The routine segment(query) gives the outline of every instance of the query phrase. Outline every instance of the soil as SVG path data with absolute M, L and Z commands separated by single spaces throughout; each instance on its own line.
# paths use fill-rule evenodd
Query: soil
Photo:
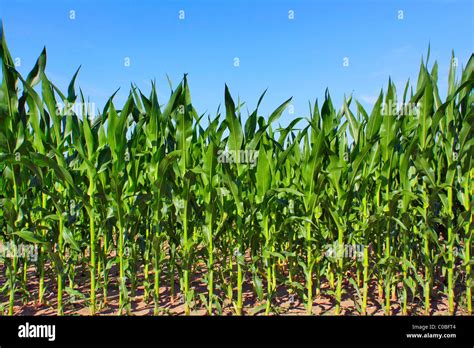
M 56 315 L 57 301 L 56 284 L 52 277 L 45 277 L 45 284 L 46 290 L 43 304 L 37 303 L 39 279 L 34 269 L 29 269 L 27 275 L 28 279 L 28 295 L 24 295 L 21 291 L 17 291 L 14 309 L 14 315 L 43 316 Z M 272 315 L 306 315 L 305 301 L 295 293 L 291 295 L 288 291 L 288 287 L 280 286 L 277 290 L 272 302 Z M 119 311 L 119 295 L 117 282 L 118 272 L 114 266 L 110 273 L 110 280 L 106 303 L 104 299 L 102 286 L 97 289 L 97 315 L 117 315 Z M 184 306 L 179 289 L 179 282 L 175 283 L 176 294 L 172 298 L 168 278 L 161 277 L 159 315 L 184 315 Z M 312 314 L 322 316 L 335 314 L 335 299 L 329 294 L 332 290 L 328 281 L 322 281 L 319 294 L 314 297 Z M 251 283 L 247 281 L 243 287 L 243 315 L 264 315 L 265 298 L 260 301 L 257 296 Z M 144 301 L 143 274 L 142 272 L 136 289 L 135 296 L 131 297 L 131 307 L 128 315 L 154 315 L 154 305 L 152 300 Z M 196 301 L 192 304 L 191 315 L 208 315 L 205 305 L 199 298 L 199 293 L 207 297 L 207 285 L 202 281 L 205 276 L 204 267 L 194 272 L 191 285 L 195 292 Z M 359 299 L 357 290 L 348 282 L 342 285 L 344 290 L 341 303 L 341 315 L 360 315 Z M 74 299 L 68 292 L 63 292 L 64 315 L 90 315 L 87 298 L 81 299 Z M 384 299 L 379 298 L 377 283 L 374 281 L 369 284 L 368 294 L 367 315 L 385 315 L 384 308 Z M 446 296 L 434 287 L 430 315 L 448 315 L 448 302 Z M 88 271 L 78 271 L 75 281 L 75 289 L 88 297 L 90 289 Z M 224 290 L 216 289 L 216 295 L 222 299 L 222 315 L 234 315 L 235 311 Z M 421 298 L 408 301 L 408 315 L 426 315 Z M 396 298 L 392 298 L 390 315 L 402 315 L 400 303 Z M 8 299 L 5 292 L 0 298 L 0 303 L 3 308 L 3 315 L 8 307 Z M 455 315 L 467 315 L 465 309 L 456 302 Z M 0 265 L 0 289 L 5 283 L 5 269 Z M 464 293 L 460 287 L 456 292 L 457 300 L 463 299 Z M 260 311 L 254 311 L 258 306 L 263 307 Z M 234 287 L 234 300 L 237 293 Z M 262 287 L 266 289 L 265 282 Z M 246 279 L 251 279 L 249 274 Z M 102 284 L 100 279 L 98 283 Z

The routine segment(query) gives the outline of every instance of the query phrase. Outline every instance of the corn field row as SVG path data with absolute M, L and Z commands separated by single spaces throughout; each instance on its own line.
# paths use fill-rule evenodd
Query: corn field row
M 392 81 L 382 90 L 370 114 L 354 97 L 345 98 L 342 107 L 336 110 L 327 91 L 322 103 L 309 103 L 310 116 L 293 119 L 287 127 L 276 126 L 280 117 L 292 100 L 287 100 L 266 118 L 258 114 L 261 96 L 254 111 L 243 115 L 244 104 L 234 101 L 225 86 L 225 107 L 214 115 L 200 114 L 193 108 L 187 76 L 171 92 L 168 102 L 158 101 L 155 84 L 147 96 L 133 84 L 125 104 L 118 109 L 113 96 L 96 116 L 80 90 L 75 89 L 76 72 L 66 92 L 59 90 L 45 75 L 46 49 L 40 55 L 33 69 L 25 79 L 15 68 L 2 31 L 1 43 L 2 79 L 0 94 L 0 244 L 4 247 L 0 257 L 0 296 L 9 315 L 14 314 L 14 304 L 32 298 L 28 290 L 31 269 L 39 286 L 34 300 L 43 304 L 48 278 L 55 284 L 58 316 L 64 313 L 66 296 L 85 295 L 92 315 L 106 304 L 113 282 L 118 286 L 120 314 L 129 314 L 137 289 L 143 287 L 145 302 L 154 304 L 155 315 L 160 313 L 160 287 L 169 286 L 172 295 L 182 294 L 186 314 L 190 314 L 198 298 L 209 314 L 221 314 L 224 298 L 231 302 L 234 314 L 243 315 L 243 287 L 249 283 L 260 302 L 254 313 L 278 313 L 274 300 L 278 289 L 284 287 L 304 300 L 308 315 L 312 312 L 315 298 L 323 291 L 335 301 L 334 315 L 342 313 L 341 300 L 347 291 L 357 291 L 359 313 L 366 315 L 371 290 L 381 296 L 385 314 L 392 315 L 394 297 L 402 314 L 409 314 L 413 303 L 421 303 L 426 314 L 431 314 L 433 297 L 446 296 L 451 315 L 457 306 L 472 315 L 472 254 L 474 178 L 473 157 L 473 107 L 474 59 L 472 55 L 458 77 L 455 64 L 451 63 L 445 100 L 440 100 L 437 65 L 422 61 L 416 86 L 407 82 L 402 94 L 398 94 Z M 197 293 L 191 282 L 199 264 L 204 266 L 200 275 L 207 289 Z M 81 288 L 76 274 L 81 266 L 89 271 L 90 289 Z M 34 260 L 18 254 L 18 245 L 35 247 L 38 255 Z

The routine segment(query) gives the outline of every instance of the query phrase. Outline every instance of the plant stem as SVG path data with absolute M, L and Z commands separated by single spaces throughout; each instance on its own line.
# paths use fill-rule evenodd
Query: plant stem
M 453 194 L 452 187 L 448 187 L 447 191 L 448 207 L 448 251 L 447 249 L 448 257 L 448 300 L 449 314 L 452 315 L 454 314 L 454 279 L 453 275 L 454 267 L 454 257 L 453 253 L 454 239 L 453 230 L 452 226 L 454 217 L 452 211 L 452 206 Z
M 63 275 L 63 271 L 62 267 L 58 267 L 57 284 L 58 288 L 57 299 L 57 313 L 58 315 L 62 315 L 64 314 L 63 305 L 63 282 L 64 284 Z M 58 247 L 60 260 L 61 259 L 62 261 L 63 255 L 63 230 L 64 224 L 62 215 L 60 213 L 59 224 Z
M 311 225 L 308 221 L 306 224 L 306 237 L 307 247 L 306 251 L 307 257 L 307 271 L 306 278 L 307 300 L 307 314 L 312 314 L 313 297 L 313 292 L 312 269 L 313 262 L 312 258 L 311 237 Z
M 367 313 L 367 304 L 368 284 L 368 268 L 369 264 L 368 259 L 368 248 L 367 244 L 365 245 L 364 245 L 363 274 L 363 290 L 362 311 L 362 315 L 366 315 Z
M 96 238 L 95 232 L 94 211 L 95 204 L 93 196 L 94 188 L 93 178 L 91 176 L 89 185 L 90 199 L 89 221 L 90 223 L 90 279 L 90 309 L 91 315 L 95 315 L 96 309 L 96 295 L 95 291 L 96 287 Z
M 342 255 L 337 255 L 338 259 L 338 275 L 337 279 L 336 298 L 336 303 L 335 314 L 338 315 L 340 314 L 340 309 L 342 290 L 343 265 L 343 260 L 344 254 L 343 252 L 340 254 Z M 344 251 L 343 236 L 343 232 L 342 228 L 338 228 L 338 248 L 342 248 L 342 252 Z

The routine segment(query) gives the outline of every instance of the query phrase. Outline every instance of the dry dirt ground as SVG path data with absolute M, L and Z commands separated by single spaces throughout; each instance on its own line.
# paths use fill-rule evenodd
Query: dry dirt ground
M 23 298 L 21 293 L 17 293 L 14 309 L 14 315 L 56 315 L 57 302 L 56 285 L 48 276 L 45 280 L 46 290 L 44 297 L 44 304 L 38 304 L 38 278 L 32 268 L 28 272 L 28 299 Z M 305 303 L 297 294 L 291 295 L 283 285 L 277 289 L 272 305 L 274 309 L 271 315 L 306 315 Z M 179 291 L 179 282 L 175 283 L 176 294 L 172 299 L 168 280 L 163 277 L 160 281 L 160 294 L 159 315 L 184 315 L 184 308 Z M 99 286 L 97 293 L 98 315 L 117 315 L 119 310 L 117 276 L 117 270 L 113 267 L 110 274 L 110 281 L 107 300 L 104 304 L 102 288 Z M 335 300 L 327 293 L 331 291 L 328 281 L 322 283 L 320 294 L 315 297 L 313 303 L 313 315 L 335 315 Z M 341 303 L 341 315 L 360 315 L 358 294 L 351 284 L 347 283 L 343 285 L 345 290 Z M 135 296 L 131 298 L 131 308 L 129 314 L 138 316 L 155 314 L 153 301 L 145 302 L 143 285 L 138 285 Z M 190 315 L 208 315 L 205 306 L 199 299 L 198 294 L 203 294 L 207 297 L 207 287 L 202 281 L 203 269 L 194 274 L 191 285 L 197 295 Z M 243 315 L 263 315 L 265 309 L 255 312 L 255 308 L 265 303 L 265 300 L 259 301 L 250 283 L 245 283 L 243 289 Z M 63 299 L 65 315 L 90 315 L 87 299 L 74 299 L 68 293 L 64 292 Z M 384 300 L 379 298 L 377 284 L 373 282 L 369 285 L 368 294 L 367 315 L 384 315 Z M 448 315 L 447 297 L 435 289 L 434 293 L 430 315 Z M 89 297 L 89 273 L 85 271 L 79 271 L 76 278 L 76 290 Z M 222 315 L 231 315 L 235 314 L 234 308 L 231 302 L 227 299 L 224 291 L 216 291 L 216 295 L 223 299 L 222 304 Z M 408 315 L 425 315 L 422 301 L 418 298 L 408 304 Z M 391 305 L 391 315 L 402 315 L 400 304 L 396 298 L 392 298 Z M 5 314 L 8 304 L 7 292 L 0 296 L 0 303 Z M 465 309 L 456 302 L 455 315 L 467 315 Z M 5 269 L 0 265 L 0 289 L 5 284 Z M 464 296 L 462 289 L 456 289 L 457 301 Z M 138 280 L 138 284 L 142 284 L 142 275 Z M 234 299 L 236 296 L 236 289 L 234 289 Z M 264 290 L 267 285 L 263 284 Z

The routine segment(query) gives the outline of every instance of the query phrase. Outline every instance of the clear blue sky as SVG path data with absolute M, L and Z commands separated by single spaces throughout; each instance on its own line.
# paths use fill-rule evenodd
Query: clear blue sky
M 116 99 L 118 105 L 124 101 L 132 81 L 148 94 L 151 80 L 156 78 L 161 104 L 167 100 L 169 94 L 166 73 L 175 84 L 188 72 L 193 102 L 199 113 L 214 112 L 219 104 L 223 105 L 224 83 L 228 84 L 234 98 L 240 97 L 252 110 L 264 88 L 269 88 L 261 109 L 265 115 L 290 96 L 294 96 L 294 114 L 285 113 L 281 123 L 287 124 L 293 117 L 308 115 L 308 101 L 321 100 L 327 86 L 338 108 L 344 95 L 352 94 L 368 107 L 391 76 L 397 85 L 401 94 L 406 79 L 416 80 L 421 57 L 426 55 L 428 44 L 432 44 L 430 61 L 438 60 L 442 93 L 445 89 L 451 50 L 455 51 L 459 63 L 465 65 L 474 48 L 474 0 L 409 0 L 405 1 L 349 0 L 318 1 L 314 0 L 158 0 L 154 1 L 110 0 L 0 0 L 0 12 L 12 56 L 21 58 L 20 73 L 27 75 L 44 45 L 48 52 L 47 75 L 64 90 L 78 66 L 83 65 L 77 82 L 91 101 L 102 108 L 106 100 L 117 88 L 122 87 Z M 185 10 L 185 20 L 179 20 L 179 10 Z M 343 57 L 349 57 L 349 67 L 343 67 Z M 125 57 L 130 57 L 130 67 L 123 66 Z M 240 67 L 234 67 L 235 57 L 240 58 Z M 288 18 L 290 9 L 294 11 L 294 20 Z M 70 19 L 70 10 L 75 11 L 75 19 Z M 399 10 L 403 11 L 403 20 L 398 19 Z

